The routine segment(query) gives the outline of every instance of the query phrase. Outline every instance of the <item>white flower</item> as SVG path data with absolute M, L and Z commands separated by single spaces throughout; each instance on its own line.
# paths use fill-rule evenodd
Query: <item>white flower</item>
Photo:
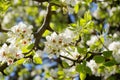
M 70 43 L 75 35 L 74 35 L 73 31 L 72 31 L 68 29 L 67 29 L 63 32 L 65 33 L 61 33 L 60 36 L 64 38 L 65 36 L 64 43 Z
M 90 39 L 90 40 L 87 41 L 87 45 L 91 46 L 92 45 L 97 41 L 98 41 L 98 37 L 93 35 L 92 35 Z
M 36 58 L 37 57 L 41 57 L 43 52 L 41 50 L 37 50 L 35 53 Z
M 32 29 L 33 27 L 31 25 L 29 26 L 25 24 L 22 22 L 18 23 L 20 24 L 14 26 L 11 28 L 11 32 L 8 32 L 8 35 L 9 39 L 8 37 L 7 42 L 11 42 L 9 43 L 14 44 L 17 46 L 20 45 L 18 46 L 22 47 L 26 45 L 31 44 L 33 41 L 32 42 L 33 38 Z
M 120 34 L 119 31 L 118 33 L 114 33 L 113 35 L 113 39 L 114 38 L 120 37 L 117 35 Z
M 30 26 L 28 26 L 22 22 L 19 23 L 19 24 L 12 27 L 11 30 L 13 33 L 22 34 L 29 35 L 31 35 L 32 31 L 32 27 L 33 28 L 30 24 Z M 28 33 L 29 33 L 30 34 L 28 34 Z
M 113 54 L 112 54 L 115 60 L 119 63 L 120 63 L 120 48 L 115 54 L 113 50 Z
M 43 79 L 39 76 L 41 75 L 36 75 L 38 76 L 35 76 L 33 80 L 40 80 Z
M 7 64 L 12 64 L 14 60 L 15 59 L 19 59 L 24 57 L 24 55 L 23 55 L 21 50 L 17 47 L 15 45 L 11 44 L 8 46 L 7 44 L 3 44 L 1 48 L 0 49 L 0 61 L 5 62 L 9 63 Z
M 6 58 L 7 54 L 6 52 L 8 48 L 6 44 L 3 44 L 0 50 L 0 61 L 5 62 L 6 62 L 7 56 Z
M 93 75 L 98 76 L 100 76 L 99 72 L 98 74 L 98 69 L 99 67 L 97 63 L 93 60 L 89 60 L 91 61 L 87 62 L 86 66 L 88 66 L 91 70 Z
M 118 41 L 114 42 L 112 42 L 108 47 L 109 50 L 111 50 L 115 51 L 119 49 L 120 49 L 120 42 Z
M 74 6 L 79 3 L 79 0 L 62 0 L 62 2 L 66 3 L 66 4 Z
M 105 80 L 112 75 L 114 75 L 116 72 L 116 66 L 111 66 L 113 67 L 108 67 L 104 68 L 103 72 L 101 72 L 101 77 L 102 75 L 104 80 Z
M 66 76 L 75 77 L 76 76 L 75 67 L 76 66 L 72 66 L 72 67 L 65 69 L 63 69 L 65 73 Z M 73 74 L 73 72 L 74 72 L 74 73 Z M 71 74 L 72 74 L 72 75 L 71 76 Z
M 118 41 L 114 42 L 112 42 L 108 47 L 109 51 L 110 50 L 114 52 L 112 54 L 115 59 L 119 64 L 120 62 L 120 42 Z
M 67 5 L 68 11 L 70 13 L 74 13 L 74 8 L 73 7 L 69 7 L 71 6 L 69 5 L 74 6 L 80 2 L 79 0 L 60 0 Z
M 69 53 L 66 51 L 62 51 L 61 50 L 60 55 L 65 56 L 74 60 L 78 60 L 77 59 L 82 57 L 80 55 L 77 51 L 77 49 L 73 50 L 72 51 L 72 47 L 70 51 L 70 49 L 67 51 L 71 52 Z M 69 65 L 72 65 L 74 63 L 71 61 L 61 57 L 61 59 L 66 61 Z
M 44 52 L 51 53 L 52 53 L 51 56 L 53 56 L 53 54 L 57 54 L 58 56 L 57 52 L 58 54 L 61 50 L 64 51 L 66 47 L 68 47 L 72 41 L 74 37 L 73 34 L 73 32 L 67 29 L 66 28 L 65 32 L 64 32 L 60 34 L 58 34 L 54 32 L 49 36 L 46 36 L 46 40 L 47 40 L 45 43 L 45 45 Z M 69 35 L 69 33 L 70 33 L 70 34 Z
M 14 61 L 12 58 L 8 58 L 7 61 L 8 66 L 9 65 L 13 64 L 13 60 Z
M 63 57 L 64 56 L 68 57 L 72 59 L 76 59 L 74 60 L 78 59 L 78 58 L 80 55 L 77 50 L 77 48 L 75 48 L 75 50 L 69 47 L 68 50 L 70 53 L 69 53 L 66 51 L 63 52 L 62 50 L 60 53 Z

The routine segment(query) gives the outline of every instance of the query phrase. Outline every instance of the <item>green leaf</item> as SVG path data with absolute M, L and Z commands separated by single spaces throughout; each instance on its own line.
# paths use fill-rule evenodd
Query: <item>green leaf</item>
M 97 55 L 93 57 L 95 58 L 92 59 L 94 59 L 96 63 L 101 63 L 105 62 L 105 60 L 103 56 Z
M 117 76 L 111 76 L 106 79 L 107 80 L 117 80 Z
M 80 64 L 76 66 L 76 71 L 80 73 L 80 72 L 84 72 L 85 68 L 84 70 L 85 66 L 81 64 Z
M 80 80 L 85 80 L 86 77 L 86 73 L 81 72 L 80 75 Z
M 86 74 L 87 72 L 90 76 L 92 73 L 92 72 L 90 68 L 86 66 L 85 71 L 86 69 Z
M 106 66 L 112 66 L 116 64 L 117 63 L 113 60 L 109 61 L 108 61 L 103 64 Z
M 77 5 L 79 4 L 75 5 L 74 9 L 75 13 L 78 13 L 79 9 L 79 5 Z
M 42 64 L 42 59 L 39 57 L 34 56 L 33 59 L 33 61 L 37 64 Z
M 64 71 L 58 71 L 57 74 L 60 75 L 64 75 Z
M 1 0 L 0 3 L 0 17 L 4 15 L 2 14 L 6 14 L 5 13 L 8 9 L 10 7 L 11 3 L 9 0 Z
M 107 58 L 112 56 L 112 51 L 104 51 L 103 53 L 104 57 L 106 57 Z
M 80 19 L 80 26 L 84 27 L 86 24 L 86 20 L 84 19 Z
M 66 61 L 62 61 L 62 64 L 64 68 L 68 68 L 69 66 L 67 62 Z
M 45 37 L 51 33 L 49 30 L 46 30 L 43 35 Z
M 27 49 L 27 46 L 23 46 L 25 47 L 22 47 L 22 53 L 25 53 L 29 51 L 29 49 Z
M 91 20 L 92 18 L 90 12 L 91 11 L 86 11 L 84 15 L 84 18 L 87 22 Z
M 17 64 L 23 64 L 25 60 L 25 58 L 23 58 L 21 59 L 16 61 L 15 64 L 19 65 Z
M 26 48 L 28 49 L 32 49 L 34 45 L 33 43 L 31 44 Z
M 86 66 L 86 61 L 82 61 L 84 62 L 82 64 L 78 64 L 76 67 L 76 71 L 80 73 L 85 73 L 92 74 L 92 73 L 90 68 Z
M 100 73 L 104 71 L 105 66 L 100 66 L 98 69 L 99 74 Z
M 77 47 L 77 51 L 80 53 L 78 54 L 82 53 L 86 53 L 87 49 L 86 51 L 86 48 Z

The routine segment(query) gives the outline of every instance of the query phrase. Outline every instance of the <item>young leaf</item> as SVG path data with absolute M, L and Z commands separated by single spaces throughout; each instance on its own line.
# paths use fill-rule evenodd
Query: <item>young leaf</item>
M 31 44 L 26 48 L 28 49 L 32 49 L 34 45 L 33 43 Z
M 80 72 L 84 72 L 84 65 L 80 64 L 76 66 L 76 71 L 80 73 Z
M 86 20 L 84 19 L 80 19 L 80 26 L 84 27 L 86 23 Z
M 107 58 L 112 56 L 112 51 L 104 51 L 103 53 L 104 57 L 106 57 Z
M 80 78 L 81 80 L 85 80 L 86 76 L 86 73 L 81 72 L 80 74 Z
M 109 61 L 108 61 L 103 64 L 106 66 L 112 66 L 116 64 L 117 63 L 113 60 Z
M 92 19 L 91 15 L 89 11 L 87 11 L 84 16 L 84 18 L 87 22 L 91 20 Z
M 84 53 L 86 53 L 87 49 L 86 51 L 86 48 L 83 48 L 77 47 L 77 52 L 78 50 L 79 54 Z
M 105 60 L 103 56 L 96 55 L 95 57 L 94 55 L 94 59 L 96 63 L 101 63 L 105 62 Z
M 67 62 L 66 61 L 62 61 L 62 64 L 64 68 L 68 68 L 69 66 Z
M 42 59 L 39 57 L 34 56 L 33 59 L 33 61 L 37 64 L 42 64 Z

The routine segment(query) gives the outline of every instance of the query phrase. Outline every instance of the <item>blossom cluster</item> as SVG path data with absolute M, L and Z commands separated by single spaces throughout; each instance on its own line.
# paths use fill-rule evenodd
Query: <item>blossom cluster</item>
M 67 5 L 71 5 L 74 6 L 79 3 L 79 0 L 63 0 L 61 1 L 67 4 Z
M 7 62 L 8 65 L 13 63 L 15 59 L 19 59 L 24 57 L 23 53 L 22 55 L 22 49 L 21 51 L 22 47 L 23 47 L 31 43 L 32 43 L 33 36 L 32 33 L 32 26 L 28 26 L 22 22 L 21 22 L 17 25 L 12 27 L 8 33 L 8 36 L 7 43 L 4 43 L 0 49 L 0 61 L 3 62 Z M 10 44 L 7 44 L 8 43 Z
M 98 41 L 98 37 L 94 35 L 92 35 L 90 39 L 91 40 L 88 40 L 86 44 L 90 46 L 94 44 L 94 43 Z
M 58 53 L 62 52 L 60 51 L 65 51 L 65 47 L 66 48 L 71 44 L 74 37 L 74 34 L 71 30 L 67 29 L 66 28 L 65 32 L 58 34 L 55 32 L 53 32 L 50 36 L 46 36 L 46 40 L 48 41 L 45 42 L 45 46 L 44 51 L 51 54 L 52 57 L 54 54 L 58 55 Z M 69 34 L 68 35 L 68 33 L 69 33 Z
M 12 27 L 10 31 L 9 33 L 8 31 L 8 35 L 9 39 L 8 37 L 7 42 L 11 42 L 9 43 L 14 44 L 17 46 L 20 45 L 18 46 L 23 45 L 24 46 L 31 43 L 33 38 L 32 32 L 32 28 L 34 27 L 30 26 L 26 26 L 28 25 L 22 23 L 21 21 L 19 24 Z
M 5 62 L 9 63 L 8 64 L 8 65 L 13 63 L 14 59 L 19 59 L 25 56 L 23 55 L 21 50 L 17 47 L 15 45 L 11 44 L 8 46 L 7 44 L 3 44 L 0 50 L 0 61 Z
M 116 68 L 117 70 L 116 66 L 109 67 L 105 67 L 101 72 L 100 69 L 100 64 L 98 64 L 93 60 L 89 60 L 91 61 L 87 62 L 86 66 L 88 66 L 91 70 L 93 75 L 98 76 L 102 76 L 105 80 L 110 76 L 115 74 L 116 72 Z
M 115 41 L 111 43 L 108 47 L 109 50 L 113 51 L 113 54 L 112 54 L 115 60 L 119 63 L 120 63 L 120 41 Z
M 78 1 L 80 0 L 60 0 L 67 5 L 67 9 L 70 14 L 73 13 L 74 13 L 74 8 L 73 7 L 80 2 Z

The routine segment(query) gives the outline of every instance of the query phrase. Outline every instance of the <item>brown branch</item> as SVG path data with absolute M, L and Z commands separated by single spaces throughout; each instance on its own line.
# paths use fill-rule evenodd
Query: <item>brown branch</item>
M 1 22 L 0 25 L 0 32 L 8 32 L 8 30 L 6 30 L 2 29 Z
M 5 63 L 1 65 L 0 68 L 0 72 L 4 75 L 5 75 L 4 70 L 5 69 L 8 67 L 7 63 Z
M 80 63 L 84 61 L 85 60 L 89 61 L 91 59 L 96 55 L 101 55 L 103 53 L 99 52 L 87 52 L 84 58 L 82 59 L 81 60 L 79 56 L 78 59 L 75 60 L 75 59 L 70 58 L 66 56 L 60 55 L 59 57 L 69 60 L 73 62 L 73 64 L 68 67 L 76 66 L 75 65 L 75 63 Z M 89 54 L 91 54 L 91 56 L 87 58 L 88 53 Z
M 76 40 L 75 45 L 76 47 L 81 40 L 81 38 L 80 35 L 78 40 Z
M 103 53 L 99 52 L 92 52 L 88 51 L 90 52 L 86 52 L 91 54 L 94 55 L 101 55 Z
M 43 34 L 47 28 L 48 26 L 49 28 L 49 24 L 51 19 L 51 4 L 49 2 L 47 9 L 47 14 L 45 18 L 41 27 L 40 27 L 35 35 L 35 46 L 36 48 L 39 47 L 39 42 Z
M 51 31 L 49 32 L 54 32 L 54 31 L 50 26 L 46 28 L 48 29 L 47 30 Z
M 98 36 L 97 35 L 95 36 L 99 39 L 100 43 L 104 46 L 103 47 L 107 49 L 108 52 L 109 50 L 104 44 Z
M 48 2 L 50 0 L 33 0 L 39 2 L 41 3 L 42 2 Z
M 77 60 L 72 59 L 68 57 L 61 55 L 59 56 L 61 57 L 71 61 L 76 62 Z

